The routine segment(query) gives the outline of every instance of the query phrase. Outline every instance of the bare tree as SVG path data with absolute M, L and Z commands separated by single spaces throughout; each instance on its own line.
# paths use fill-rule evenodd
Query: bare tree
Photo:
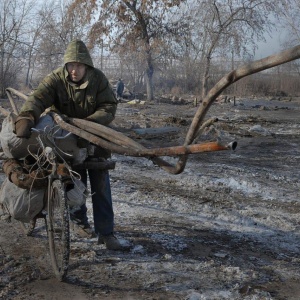
M 26 65 L 25 86 L 32 88 L 32 80 L 33 74 L 35 70 L 35 65 L 39 56 L 40 51 L 38 47 L 41 40 L 43 38 L 42 33 L 47 23 L 49 18 L 53 12 L 53 3 L 48 4 L 44 3 L 42 7 L 37 10 L 35 16 L 30 23 L 29 26 L 27 42 Z
M 39 37 L 37 43 L 37 60 L 42 70 L 40 76 L 41 77 L 61 65 L 64 52 L 68 43 L 72 40 L 76 38 L 82 39 L 86 38 L 87 29 L 79 23 L 79 18 L 73 11 L 69 10 L 69 1 L 60 0 L 51 3 L 51 5 L 46 5 L 38 11 L 40 23 L 42 23 L 41 29 L 39 31 Z
M 299 17 L 300 9 L 300 2 L 297 0 L 282 0 L 281 5 L 283 6 L 280 10 L 280 20 L 282 25 L 285 29 L 286 33 L 284 43 L 284 45 L 288 44 L 289 46 L 293 46 L 299 44 L 300 38 L 300 27 L 299 29 L 300 23 Z
M 121 0 L 117 1 L 103 0 L 98 2 L 90 0 L 85 1 L 75 0 L 71 7 L 72 11 L 76 10 L 78 15 L 81 15 L 82 21 L 91 22 L 92 26 L 90 33 L 90 42 L 94 45 L 105 39 L 110 46 L 111 50 L 121 54 L 126 52 L 136 56 L 136 58 L 141 58 L 141 63 L 144 68 L 148 100 L 152 100 L 154 96 L 153 87 L 153 76 L 155 69 L 155 62 L 159 56 L 163 54 L 165 42 L 170 37 L 178 36 L 179 31 L 184 29 L 183 20 L 175 17 L 181 3 L 186 2 L 183 0 L 146 0 L 142 1 L 134 0 Z M 92 17 L 99 14 L 99 16 L 95 21 Z
M 210 75 L 211 61 L 214 55 L 224 55 L 229 54 L 228 58 L 234 54 L 239 55 L 248 51 L 256 47 L 254 40 L 264 39 L 264 33 L 271 29 L 272 22 L 270 17 L 277 11 L 277 7 L 278 1 L 244 0 L 245 1 L 233 0 L 199 0 L 194 3 L 196 9 L 194 11 L 194 28 L 197 28 L 193 35 L 194 39 L 193 44 L 202 50 L 202 63 L 204 67 L 202 77 L 202 99 L 207 93 Z
M 2 0 L 0 3 L 0 95 L 3 97 L 5 93 L 5 88 L 16 81 L 17 77 L 21 72 L 19 71 L 23 69 L 24 63 L 24 55 L 26 47 L 27 28 L 26 24 L 28 24 L 31 11 L 35 2 L 24 0 L 20 1 L 14 0 Z
M 300 43 L 300 21 L 299 17 L 300 11 L 300 4 L 299 0 L 281 0 L 282 7 L 279 11 L 281 24 L 285 33 L 282 45 L 283 48 L 287 47 L 291 47 L 296 45 Z M 300 75 L 300 63 L 298 59 L 290 63 L 293 69 L 293 71 Z

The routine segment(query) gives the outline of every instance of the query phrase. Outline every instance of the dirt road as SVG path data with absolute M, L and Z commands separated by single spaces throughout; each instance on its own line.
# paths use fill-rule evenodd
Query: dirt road
M 236 140 L 239 144 L 235 152 L 229 151 L 191 155 L 183 174 L 171 175 L 160 169 L 147 159 L 114 155 L 117 165 L 115 170 L 110 173 L 114 203 L 117 235 L 123 242 L 131 245 L 131 250 L 123 253 L 106 250 L 93 239 L 82 239 L 72 233 L 70 268 L 66 282 L 58 283 L 52 274 L 44 227 L 38 229 L 33 237 L 24 237 L 16 220 L 10 224 L 0 222 L 0 299 L 7 299 L 160 299 L 300 299 L 300 240 L 299 236 L 300 220 L 299 166 L 300 162 L 300 102 L 296 99 L 289 101 L 243 100 L 235 104 L 214 104 L 208 115 L 219 117 L 219 123 L 199 140 L 213 139 L 218 135 L 227 140 Z M 196 109 L 191 105 L 174 105 L 168 104 L 135 106 L 121 103 L 113 126 L 147 146 L 180 145 Z M 174 126 L 180 130 L 168 135 L 145 136 L 134 133 L 134 128 Z M 92 207 L 89 201 L 89 215 Z

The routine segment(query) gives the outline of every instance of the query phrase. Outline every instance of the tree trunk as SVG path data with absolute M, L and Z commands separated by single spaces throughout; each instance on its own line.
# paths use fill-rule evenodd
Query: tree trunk
M 153 82 L 153 69 L 152 67 L 148 67 L 146 71 L 146 75 L 145 77 L 146 83 L 147 99 L 148 100 L 150 101 L 154 99 Z
M 4 72 L 4 61 L 5 55 L 4 57 L 5 52 L 4 48 L 5 42 L 5 35 L 6 34 L 2 33 L 1 40 L 0 57 L 0 97 L 3 98 L 5 93 L 5 89 Z
M 210 56 L 207 56 L 205 64 L 204 72 L 202 82 L 202 99 L 204 99 L 207 93 L 208 87 L 208 83 L 210 67 Z
M 149 43 L 146 44 L 147 48 L 147 67 L 145 77 L 146 82 L 147 100 L 151 101 L 152 100 L 154 99 L 154 93 L 153 82 L 153 78 L 154 70 L 152 57 Z

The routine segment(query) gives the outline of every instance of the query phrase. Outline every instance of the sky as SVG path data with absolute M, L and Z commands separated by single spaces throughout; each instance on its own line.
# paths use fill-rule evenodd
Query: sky
M 258 48 L 256 51 L 255 55 L 255 59 L 261 59 L 270 55 L 276 54 L 277 53 L 283 50 L 281 44 L 280 46 L 280 41 L 278 37 L 274 37 L 272 38 L 268 38 L 266 42 L 259 42 L 258 44 Z
M 260 59 L 277 53 L 281 51 L 285 50 L 282 45 L 284 40 L 285 33 L 283 29 L 278 28 L 277 30 L 274 29 L 271 34 L 271 35 L 272 36 L 268 35 L 265 36 L 266 42 L 258 42 L 257 45 L 258 47 L 255 54 L 255 59 Z

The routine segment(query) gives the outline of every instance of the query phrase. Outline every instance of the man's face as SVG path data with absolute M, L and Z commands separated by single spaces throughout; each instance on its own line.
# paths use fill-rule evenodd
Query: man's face
M 71 63 L 67 63 L 67 70 L 71 80 L 74 82 L 78 82 L 83 79 L 84 75 L 85 77 L 86 69 L 86 65 L 82 63 L 74 62 L 69 62 Z

